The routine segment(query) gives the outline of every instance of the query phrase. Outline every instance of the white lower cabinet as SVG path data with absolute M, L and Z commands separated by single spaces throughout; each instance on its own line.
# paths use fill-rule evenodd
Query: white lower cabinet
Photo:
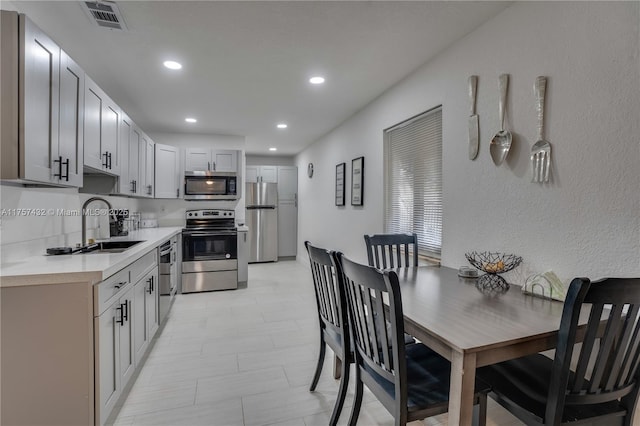
M 98 285 L 94 298 L 99 314 L 94 318 L 95 386 L 95 423 L 99 425 L 105 424 L 137 368 L 141 366 L 141 361 L 149 347 L 150 342 L 158 329 L 158 293 L 157 289 L 158 275 L 157 250 L 155 249 Z
M 154 269 L 136 283 L 134 287 L 134 316 L 135 314 L 134 345 L 135 360 L 138 364 L 147 350 L 151 340 L 158 328 L 158 291 L 157 287 L 158 281 L 158 270 Z
M 96 388 L 99 389 L 98 414 L 99 424 L 104 424 L 115 405 L 120 395 L 121 390 L 132 376 L 135 368 L 132 340 L 133 321 L 130 315 L 132 304 L 132 286 L 127 283 L 128 290 L 108 307 L 99 317 L 95 318 L 95 328 L 98 334 L 98 338 L 95 343 L 97 360 Z

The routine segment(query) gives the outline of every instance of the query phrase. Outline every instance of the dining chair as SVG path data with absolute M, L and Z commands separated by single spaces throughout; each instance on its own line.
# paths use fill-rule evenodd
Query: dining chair
M 338 272 L 337 268 L 332 260 L 334 252 L 314 246 L 308 241 L 304 242 L 309 256 L 318 312 L 320 331 L 320 346 L 317 366 L 310 387 L 310 391 L 315 391 L 322 370 L 327 345 L 332 349 L 335 355 L 340 361 L 340 382 L 337 399 L 329 422 L 331 426 L 336 425 L 344 404 L 349 378 L 350 366 L 353 362 L 353 356 L 351 351 L 345 293 L 342 274 Z
M 548 358 L 540 353 L 481 368 L 477 374 L 492 387 L 491 397 L 528 425 L 556 425 L 575 424 L 626 425 L 639 424 L 633 421 L 639 393 L 640 373 L 639 367 L 640 359 L 640 279 L 609 278 L 594 282 L 584 278 L 575 278 L 571 283 L 565 300 L 554 358 Z M 579 327 L 580 311 L 584 315 L 589 314 L 587 327 Z M 576 367 L 571 369 L 572 357 Z
M 411 266 L 418 266 L 418 243 L 416 234 L 401 234 L 386 234 L 364 235 L 367 251 L 369 265 L 381 269 Z
M 451 365 L 447 360 L 421 343 L 405 345 L 403 337 L 404 331 L 404 321 L 400 288 L 397 275 L 394 271 L 382 271 L 373 267 L 355 263 L 339 253 L 333 253 L 334 261 L 343 272 L 355 360 L 356 391 L 349 424 L 356 425 L 363 397 L 363 384 L 367 387 L 393 416 L 397 425 L 404 425 L 408 422 L 447 412 Z M 484 425 L 486 421 L 486 394 L 489 389 L 480 382 L 476 382 L 475 404 L 479 406 L 474 411 L 478 424 Z

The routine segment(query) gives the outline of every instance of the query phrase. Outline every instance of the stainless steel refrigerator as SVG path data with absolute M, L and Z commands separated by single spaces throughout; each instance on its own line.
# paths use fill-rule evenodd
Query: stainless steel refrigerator
M 248 235 L 250 252 L 249 259 L 249 263 L 277 261 L 278 255 L 278 235 L 277 184 L 273 183 L 246 183 L 245 201 L 246 207 L 246 211 L 245 222 L 249 229 Z

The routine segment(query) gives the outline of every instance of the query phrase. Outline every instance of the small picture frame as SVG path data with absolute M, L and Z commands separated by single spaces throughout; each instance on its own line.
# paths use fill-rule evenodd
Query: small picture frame
M 345 206 L 345 182 L 346 166 L 345 162 L 336 165 L 335 188 L 335 206 Z
M 352 178 L 351 201 L 351 205 L 356 206 L 363 206 L 363 201 L 364 167 L 364 157 L 359 157 L 352 160 Z

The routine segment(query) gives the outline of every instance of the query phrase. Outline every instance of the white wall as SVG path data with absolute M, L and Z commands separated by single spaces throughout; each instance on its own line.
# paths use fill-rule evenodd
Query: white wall
M 191 209 L 204 209 L 208 208 L 227 209 L 234 209 L 237 221 L 243 223 L 245 215 L 245 208 L 243 192 L 243 185 L 239 185 L 241 198 L 235 201 L 189 201 L 173 199 L 159 200 L 144 199 L 140 201 L 141 211 L 156 214 L 160 226 L 183 226 L 185 222 L 185 211 Z M 200 148 L 240 150 L 241 154 L 238 159 L 240 163 L 241 179 L 245 168 L 245 136 L 206 134 L 148 133 L 155 143 L 170 145 L 180 148 L 180 176 L 184 174 L 185 158 L 185 148 Z
M 316 175 L 311 179 L 300 173 L 299 250 L 306 263 L 303 242 L 308 239 L 319 245 L 343 251 L 352 258 L 366 263 L 363 234 L 383 232 L 383 129 L 436 106 L 443 104 L 443 138 L 444 218 L 442 264 L 453 268 L 466 264 L 465 251 L 486 250 L 515 253 L 524 257 L 523 265 L 506 278 L 519 283 L 529 274 L 553 269 L 563 280 L 578 276 L 640 276 L 640 87 L 639 38 L 640 4 L 636 2 L 517 2 L 433 59 L 347 121 L 297 156 L 299 170 L 306 170 L 307 163 L 314 162 Z M 553 145 L 552 183 L 544 185 L 530 183 L 529 151 L 536 138 L 536 117 L 533 84 L 537 75 L 548 76 L 545 137 Z M 334 207 L 334 165 L 346 161 L 349 176 L 352 158 L 365 156 L 364 208 L 349 206 L 350 192 L 347 188 L 347 207 Z M 498 74 L 511 74 L 507 126 L 514 134 L 514 142 L 506 164 L 496 168 L 489 155 L 489 139 L 498 129 Z M 480 154 L 474 162 L 467 158 L 468 75 L 479 75 Z

